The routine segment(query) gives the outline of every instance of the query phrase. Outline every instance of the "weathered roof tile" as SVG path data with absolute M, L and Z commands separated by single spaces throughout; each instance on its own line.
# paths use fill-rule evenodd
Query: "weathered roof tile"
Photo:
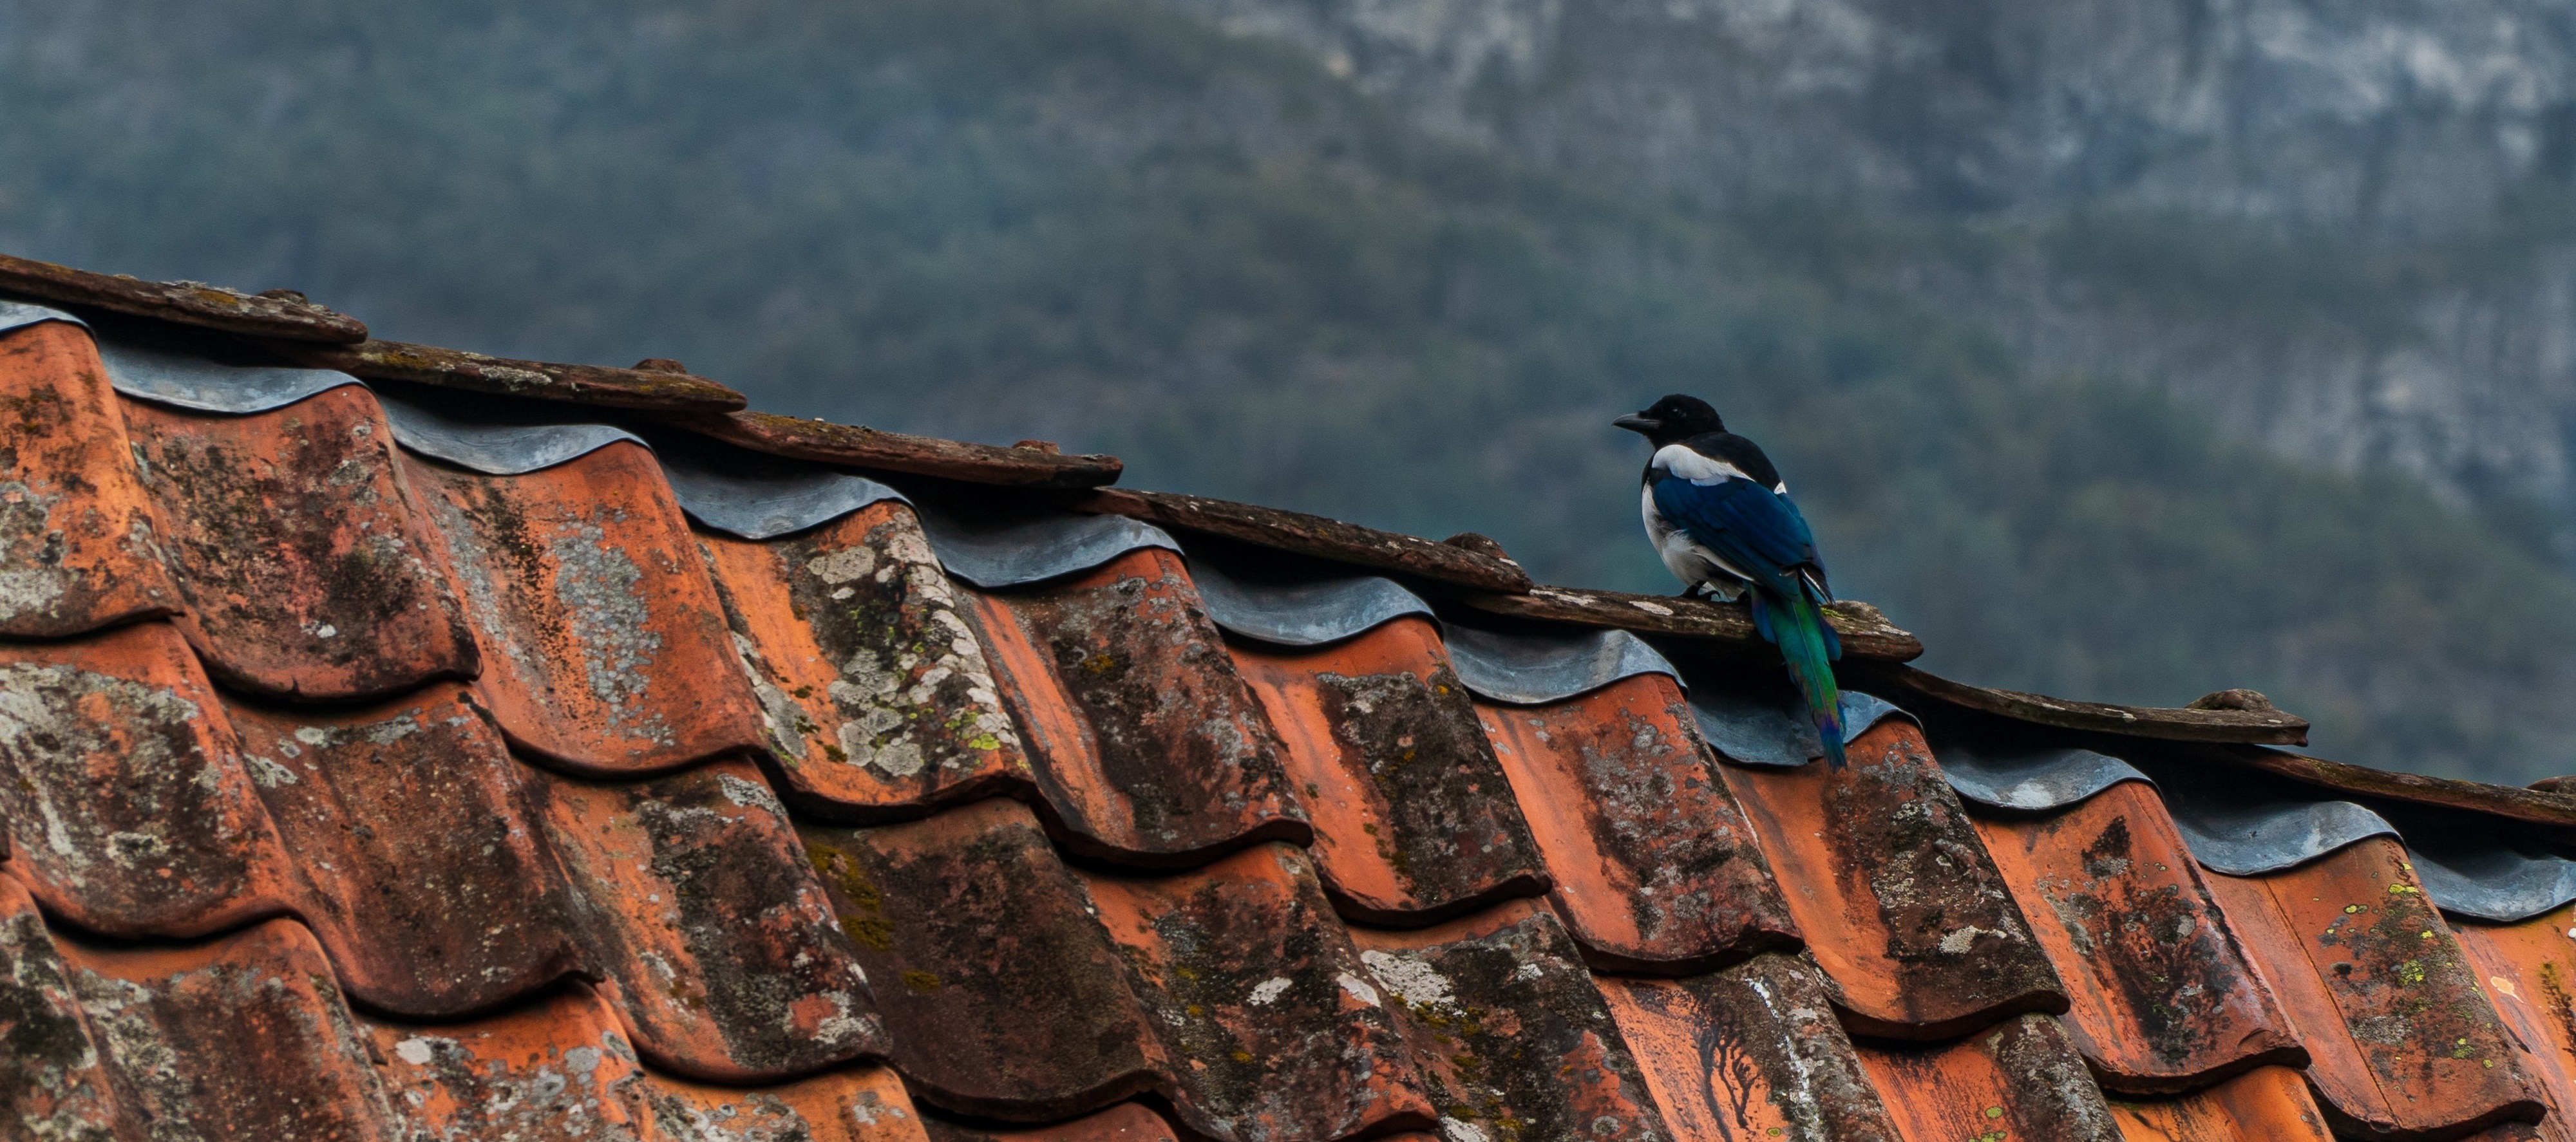
M 537 771 L 545 833 L 577 891 L 576 914 L 604 992 L 618 1008 L 643 1055 L 678 1073 L 729 1082 L 774 1081 L 862 1055 L 882 1056 L 888 1048 L 859 966 L 780 804 L 748 762 L 725 761 L 630 785 L 594 785 Z
M 651 1114 L 639 1089 L 649 1080 L 611 1010 L 589 989 L 577 987 L 540 998 L 505 1014 L 468 1023 L 417 1026 L 370 1019 L 360 1023 L 391 1095 L 389 1102 L 405 1132 L 441 1139 L 545 1138 L 568 1142 L 629 1142 L 651 1130 Z
M 1359 922 L 1418 925 L 1493 902 L 1543 892 L 1548 884 L 1539 852 L 1467 692 L 1449 662 L 1435 627 L 1421 617 L 1404 616 L 1327 647 L 1297 651 L 1238 644 L 1234 659 L 1285 741 L 1288 769 L 1316 820 L 1315 857 L 1338 907 Z
M 966 603 L 933 554 L 909 505 L 886 499 L 817 529 L 762 543 L 701 532 L 733 630 L 762 702 L 770 741 L 791 800 L 821 816 L 862 820 L 914 815 L 1029 780 L 1027 762 Z
M 655 772 L 720 754 L 764 748 L 760 704 L 743 672 L 702 554 L 650 452 L 621 441 L 550 468 L 518 476 L 488 476 L 406 456 L 405 475 L 419 492 L 462 585 L 470 619 L 482 646 L 481 695 L 514 745 L 574 770 L 609 775 Z
M 965 1126 L 939 1121 L 929 1123 L 929 1142 L 1180 1142 L 1169 1123 L 1151 1110 L 1129 1102 L 1073 1121 L 1032 1129 L 1004 1129 Z
M 175 613 L 181 602 L 154 541 L 153 510 L 138 478 L 124 421 L 88 332 L 64 322 L 39 322 L 0 335 L 0 585 L 0 635 L 11 637 L 68 637 L 136 618 Z
M 913 823 L 862 829 L 804 826 L 804 843 L 876 992 L 892 1043 L 892 1059 L 931 1101 L 954 1110 L 1021 1121 L 1076 1115 L 1168 1081 L 1156 1026 L 1128 981 L 1118 947 L 1094 917 L 1083 885 L 1063 863 L 1026 807 L 996 798 Z
M 2172 1142 L 2332 1142 L 2326 1119 L 2311 1097 L 2297 1070 L 2282 1066 L 2263 1066 L 2217 1085 L 2177 1097 L 2134 1101 L 2114 1101 L 2111 1106 L 2126 1138 Z
M 203 935 L 290 908 L 291 889 L 277 835 L 237 754 L 236 740 L 213 690 L 181 635 L 167 622 L 146 622 L 67 643 L 0 644 L 0 696 L 9 712 L 0 722 L 0 813 L 13 833 L 12 858 L 0 868 L 19 877 L 48 908 L 88 930 L 126 937 Z
M 2122 1135 L 2113 1115 L 2057 1021 L 2047 1015 L 2025 1014 L 1944 1046 L 1878 1046 L 1861 1048 L 1860 1054 L 1905 1138 L 2000 1142 L 2045 1139 L 2055 1142 L 2120 1142 Z
M 2210 899 L 2204 877 L 2151 786 L 2124 781 L 2063 812 L 2044 817 L 1978 820 L 1979 832 L 2071 995 L 2067 1033 L 2107 1086 L 2133 1094 L 2192 1089 L 2258 1065 L 2304 1063 L 2307 1055 L 2261 973 L 2248 961 L 2242 942 Z
M 1426 930 L 1357 932 L 1364 958 L 1384 995 L 1410 1015 L 1412 1044 L 1447 1133 L 1456 1138 L 1470 1128 L 1483 1137 L 1588 1138 L 1632 1142 L 1665 1137 L 1666 1128 L 1608 1005 L 1555 916 L 1534 902 L 1519 901 Z
M 1553 884 L 1550 901 L 1595 966 L 1676 973 L 1799 943 L 1796 928 L 1745 816 L 1717 774 L 1681 691 L 1667 675 L 1644 673 L 1580 696 L 1538 707 L 1478 702 L 1477 710 L 1543 856 Z
M 1238 674 L 1179 557 L 1166 549 L 1133 550 L 1097 568 L 1025 590 L 973 593 L 997 675 L 1022 735 L 1045 804 L 1075 851 L 1132 865 L 1183 865 L 1266 839 L 1306 841 L 1312 833 L 1283 769 L 1279 737 Z
M 1198 1132 L 1229 1142 L 1321 1142 L 1402 1125 L 1429 1126 L 1431 1108 L 1409 1050 L 1395 998 L 1377 983 L 1328 903 L 1315 870 L 1301 849 L 1274 843 L 1241 852 L 1198 871 L 1157 878 L 1093 876 L 1085 879 L 1102 925 L 1117 942 L 1163 1039 L 1162 1049 L 1177 1085 L 1170 1095 L 1180 1118 Z
M 1600 978 L 1595 979 L 1668 1126 L 1678 1139 L 1830 1139 L 1836 1142 L 1898 1142 L 1900 1136 L 1837 1020 L 1813 964 L 1786 953 L 1769 953 L 1719 972 L 1683 979 Z
M 1903 718 L 1884 719 L 1848 745 L 1849 766 L 1839 769 L 1816 763 L 1786 770 L 1725 764 L 1718 767 L 1755 830 L 1777 879 L 1796 888 L 1785 894 L 1790 912 L 1828 978 L 1829 989 L 1857 1032 L 1890 1038 L 1930 1040 L 1950 1038 L 2023 1011 L 2063 1011 L 2068 1001 L 2052 968 L 1957 797 L 1941 777 L 1918 728 Z
M 310 934 L 293 921 L 277 918 L 206 944 L 182 948 L 102 948 L 59 942 L 94 1042 L 102 1048 L 126 1123 L 152 1123 L 150 1137 L 311 1139 L 317 1142 L 394 1142 L 389 1106 L 354 1020 L 331 984 L 330 968 Z
M 156 504 L 160 539 L 189 607 L 180 622 L 214 674 L 232 686 L 279 698 L 342 702 L 400 692 L 436 679 L 472 677 L 478 670 L 477 647 L 399 474 L 393 437 L 374 399 L 362 388 L 345 385 L 268 412 L 236 416 L 186 412 L 128 400 L 124 411 L 145 487 Z
M 2371 837 L 2296 869 L 2258 877 L 2210 876 L 2211 887 L 2231 923 L 2242 935 L 2312 1054 L 2307 1076 L 2339 1131 L 2405 1135 L 2455 1134 L 2505 1121 L 2537 1121 L 2545 1107 L 2529 1056 L 2485 997 L 2471 963 L 2424 895 L 2401 846 L 2387 837 Z
M 121 1116 L 109 1056 L 84 1018 L 72 971 L 53 943 L 34 902 L 16 881 L 0 876 L 0 1134 L 31 1139 L 121 1140 L 138 1136 Z
M 240 738 L 242 758 L 304 885 L 299 911 L 328 951 L 345 989 L 370 1007 L 414 1017 L 450 1016 L 501 1005 L 580 965 L 565 886 L 533 818 L 525 764 L 510 757 L 496 729 L 457 683 L 444 683 L 399 701 L 363 710 L 279 710 L 232 704 L 226 708 Z

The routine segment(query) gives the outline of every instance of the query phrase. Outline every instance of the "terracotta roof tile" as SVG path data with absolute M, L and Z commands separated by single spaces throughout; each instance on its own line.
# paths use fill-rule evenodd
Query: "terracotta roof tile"
M 541 997 L 507 1014 L 466 1023 L 419 1026 L 371 1020 L 362 1024 L 371 1055 L 383 1073 L 393 1109 L 403 1129 L 435 1138 L 521 1137 L 562 1139 L 566 1142 L 622 1142 L 650 1131 L 652 1114 L 639 1088 L 651 1081 L 612 1012 L 588 989 L 576 988 Z
M 484 666 L 477 688 L 514 746 L 578 771 L 620 775 L 661 770 L 721 754 L 763 748 L 760 704 L 743 672 L 702 554 L 649 451 L 621 441 L 559 465 L 524 475 L 490 476 L 406 456 L 406 468 L 462 585 Z
M 2476 972 L 2448 926 L 2427 901 L 2403 849 L 2393 840 L 2373 837 L 2292 870 L 2254 878 L 2210 877 L 2223 907 L 2275 987 L 2313 1057 L 2306 1074 L 2340 1127 L 2379 1133 L 2452 1133 L 2505 1120 L 2537 1121 L 2544 1107 L 2532 1059 L 2487 1000 Z
M 11 780 L 0 783 L 0 803 L 14 840 L 6 870 L 25 883 L 47 909 L 88 930 L 123 937 L 188 937 L 217 931 L 289 909 L 292 891 L 280 843 L 241 759 L 215 693 L 180 633 L 167 622 L 146 622 L 66 643 L 0 644 L 0 688 L 11 697 L 13 714 L 0 722 L 0 755 L 8 759 Z
M 1590 962 L 1608 967 L 1669 972 L 1686 971 L 1767 949 L 1797 945 L 1796 929 L 1750 826 L 1719 776 L 1678 685 L 1665 674 L 1643 674 L 1558 702 L 1533 707 L 1479 702 L 1476 708 L 1543 856 L 1554 887 L 1549 898 Z
M 204 944 L 186 947 L 110 948 L 55 942 L 123 1123 L 156 1123 L 151 1134 L 170 1137 L 311 1139 L 350 1142 L 394 1139 L 384 1094 L 353 1016 L 330 984 L 329 966 L 310 934 L 292 920 L 273 919 Z
M 2455 923 L 2453 930 L 2488 999 L 2518 1039 L 2532 1049 L 2534 1068 L 2554 1108 L 2576 1107 L 2576 934 L 2576 907 L 2565 906 L 2515 924 Z M 2568 1126 L 2554 1109 L 2550 1119 L 2562 1134 Z
M 1358 932 L 1362 955 L 1384 995 L 1410 1015 L 1413 1048 L 1447 1133 L 1454 1138 L 1471 1129 L 1483 1137 L 1585 1137 L 1635 1142 L 1664 1136 L 1660 1112 L 1608 1005 L 1554 914 L 1532 902 L 1520 901 L 1426 930 Z
M 1328 647 L 1297 652 L 1237 645 L 1234 659 L 1285 743 L 1288 772 L 1316 817 L 1315 857 L 1329 891 L 1345 915 L 1370 924 L 1419 924 L 1511 897 L 1536 895 L 1548 887 L 1540 856 L 1468 693 L 1449 662 L 1435 626 L 1407 615 Z
M 640 1052 L 671 1070 L 725 1082 L 777 1080 L 887 1048 L 866 981 L 781 805 L 748 762 L 725 761 L 634 784 L 590 785 L 538 771 L 545 830 L 577 895 L 577 913 L 604 991 L 625 1019 Z
M 510 757 L 489 718 L 456 683 L 443 683 L 392 703 L 360 711 L 268 709 L 227 703 L 244 763 L 302 885 L 297 910 L 329 952 L 344 990 L 373 1008 L 415 1017 L 451 1016 L 504 1004 L 580 965 L 566 886 L 532 812 L 525 764 Z
M 1839 770 L 1812 763 L 1792 770 L 1733 765 L 1717 766 L 1751 821 L 1777 878 L 1794 888 L 1784 897 L 1838 1005 L 1861 1033 L 1899 1039 L 1946 1039 L 2025 1011 L 2065 1011 L 2068 1002 L 2062 985 L 1954 792 L 1943 780 L 1918 728 L 1901 718 L 1885 719 L 1846 746 L 1851 764 Z
M 84 328 L 16 305 L 0 317 L 0 869 L 0 1137 L 903 1142 L 1523 1142 L 1630 1137 L 1712 1142 L 2324 1139 L 2576 1139 L 2576 873 L 2568 796 L 2380 774 L 2245 745 L 2296 731 L 2278 710 L 2141 711 L 1977 690 L 1886 664 L 1920 648 L 1862 604 L 1846 605 L 1848 688 L 1907 703 L 1851 742 L 1849 767 L 1741 765 L 1710 750 L 1700 727 L 1724 725 L 1732 750 L 1795 724 L 1732 675 L 1762 653 L 1741 608 L 1516 584 L 1490 546 L 1433 544 L 1241 504 L 1072 491 L 1114 477 L 1117 461 L 703 415 L 579 431 L 623 441 L 510 475 L 424 458 L 412 413 L 351 384 L 220 416 L 117 395 Z M 972 504 L 935 480 L 888 478 L 924 504 L 849 496 L 756 542 L 725 529 L 737 492 L 767 511 L 847 475 L 703 471 L 691 426 L 775 452 L 990 485 Z M 948 574 L 950 510 L 993 511 L 1037 528 L 1143 544 L 1085 569 L 989 590 Z M 1242 582 L 1362 586 L 1383 614 L 1220 630 L 1191 575 L 1194 557 Z M 198 325 L 339 329 L 322 315 L 107 279 L 127 307 Z M 553 368 L 558 408 L 731 399 L 671 373 Z M 2248 865 L 2207 799 L 2282 802 L 2288 829 L 2333 823 Z M 1932 753 L 1917 718 L 1944 744 L 2023 741 L 2095 778 L 2021 786 L 2005 754 Z
M 0 468 L 0 570 L 8 586 L 0 592 L 0 634 L 20 638 L 73 636 L 129 619 L 174 613 L 181 603 L 155 545 L 152 504 L 142 491 L 123 417 L 90 337 L 66 322 L 41 322 L 0 335 Z
M 929 1142 L 1180 1142 L 1169 1123 L 1150 1110 L 1131 1102 L 1083 1118 L 1051 1126 L 1027 1129 L 968 1127 L 937 1121 L 929 1123 Z
M 124 415 L 145 488 L 155 504 L 159 538 L 188 606 L 179 624 L 202 654 L 210 673 L 231 686 L 272 697 L 331 702 L 394 694 L 438 679 L 474 677 L 479 659 L 462 610 L 398 474 L 398 450 L 377 403 L 363 389 L 347 385 L 270 412 L 239 416 L 192 413 L 127 400 Z
M 2070 993 L 2069 1036 L 2107 1086 L 2131 1093 L 2188 1090 L 2267 1063 L 2304 1064 L 2307 1056 L 2278 1001 L 2210 896 L 2204 877 L 2150 786 L 2124 781 L 2061 813 L 2046 817 L 1979 821 L 1982 837 Z
M 1066 1117 L 1169 1082 L 1170 1071 L 1156 1024 L 1125 972 L 1119 947 L 1101 926 L 1081 880 L 1064 864 L 1028 810 L 1013 801 L 987 800 L 916 823 L 857 829 L 806 826 L 804 843 L 873 987 L 892 1042 L 892 1059 L 929 1100 L 956 1111 L 1021 1120 Z
M 1135 865 L 1187 864 L 1264 839 L 1307 840 L 1312 833 L 1283 769 L 1279 737 L 1238 674 L 1178 555 L 1151 547 L 1129 552 L 1100 567 L 1028 589 L 974 594 L 978 613 L 1046 806 L 1076 851 Z
M 2121 1129 L 2057 1020 L 2042 1014 L 2025 1014 L 1944 1046 L 1863 1047 L 1859 1053 L 1904 1137 L 1910 1140 L 1955 1139 L 1967 1142 L 2018 1142 L 2023 1139 L 2047 1139 L 2053 1142 L 2119 1142 Z
M 1181 1120 L 1202 1133 L 1232 1142 L 1319 1142 L 1401 1125 L 1428 1126 L 1431 1107 L 1406 1039 L 1406 1021 L 1330 908 L 1315 869 L 1301 849 L 1273 842 L 1232 856 L 1200 870 L 1160 878 L 1092 877 L 1086 881 L 1101 924 L 1118 944 L 1163 1040 L 1162 1051 L 1176 1088 L 1169 1095 Z
M 2239 1139 L 2263 1139 L 2281 1142 L 2330 1142 L 2325 1115 L 2317 1108 L 2296 1069 L 2267 1065 L 2203 1090 L 2177 1097 L 2142 1101 L 2116 1101 L 2111 1105 L 2125 1137 L 2173 1142 L 2234 1142 Z
M 858 820 L 908 816 L 1029 781 L 1026 757 L 973 621 L 973 608 L 942 570 L 908 505 L 887 499 L 815 529 L 762 543 L 701 532 L 727 614 L 764 709 L 769 739 L 791 801 L 823 817 Z
M 1843 1142 L 1897 1142 L 1901 1137 L 1831 1007 L 1817 970 L 1804 959 L 1774 952 L 1722 971 L 1681 980 L 1599 977 L 1596 981 L 1674 1138 L 1683 1139 L 1831 1138 Z

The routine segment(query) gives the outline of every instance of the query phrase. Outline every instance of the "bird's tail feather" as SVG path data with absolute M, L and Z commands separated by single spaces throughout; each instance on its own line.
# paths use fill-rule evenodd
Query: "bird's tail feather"
M 1792 680 L 1806 702 L 1829 765 L 1840 769 L 1845 763 L 1838 688 L 1831 664 L 1839 655 L 1839 642 L 1815 601 L 1800 584 L 1793 584 L 1793 591 L 1776 600 L 1769 591 L 1754 591 L 1753 612 L 1759 633 L 1781 650 Z

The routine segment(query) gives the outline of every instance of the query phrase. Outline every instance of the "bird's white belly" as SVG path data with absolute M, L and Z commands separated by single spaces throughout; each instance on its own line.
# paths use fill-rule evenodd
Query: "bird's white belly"
M 1711 551 L 1665 519 L 1654 503 L 1652 485 L 1645 485 L 1642 491 L 1642 512 L 1645 528 L 1663 564 L 1688 590 L 1705 585 L 1723 599 L 1732 600 L 1744 590 L 1745 580 L 1727 568 Z

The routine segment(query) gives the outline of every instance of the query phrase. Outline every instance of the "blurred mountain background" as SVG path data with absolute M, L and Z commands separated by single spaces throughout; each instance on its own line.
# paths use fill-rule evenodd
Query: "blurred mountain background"
M 1131 484 L 1258 500 L 1431 535 L 1486 531 L 1547 581 L 1669 591 L 1634 518 L 1639 445 L 1606 421 L 1675 389 L 1708 395 L 1788 472 L 1843 588 L 1924 636 L 1928 668 L 1984 684 L 2151 705 L 2246 685 L 2317 721 L 2317 753 L 2378 766 L 2519 782 L 2576 768 L 2576 7 L 2511 0 L 2395 0 L 2335 7 L 2263 0 L 777 0 L 332 5 L 281 0 L 0 0 L 0 249 L 112 272 L 303 290 L 392 336 L 515 355 L 608 363 L 673 356 L 777 411 L 1001 442 L 1033 436 L 1128 458 Z

